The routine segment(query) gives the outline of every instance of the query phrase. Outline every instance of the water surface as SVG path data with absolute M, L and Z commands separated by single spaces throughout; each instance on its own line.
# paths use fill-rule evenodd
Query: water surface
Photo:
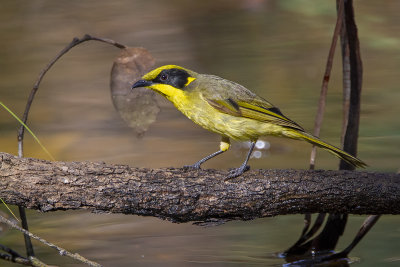
M 158 64 L 179 64 L 200 72 L 215 74 L 239 82 L 280 107 L 283 113 L 307 129 L 312 130 L 317 101 L 335 20 L 334 1 L 129 1 L 18 1 L 2 1 L 0 12 L 0 30 L 2 38 L 0 45 L 0 100 L 21 116 L 31 87 L 40 71 L 72 38 L 86 33 L 115 40 L 126 45 L 146 47 L 155 57 Z M 75 48 L 53 67 L 44 79 L 31 110 L 29 124 L 57 160 L 70 161 L 102 161 L 154 168 L 189 164 L 218 149 L 219 137 L 195 125 L 166 102 L 158 120 L 142 138 L 138 139 L 119 117 L 112 105 L 109 90 L 109 73 L 118 49 L 101 43 L 89 42 Z M 204 228 L 187 224 L 174 224 L 157 219 L 134 216 L 95 214 L 79 211 L 43 214 L 29 210 L 30 229 L 35 233 L 71 251 L 75 251 L 107 266 L 275 266 L 284 263 L 273 254 L 284 250 L 299 236 L 303 220 L 301 215 L 274 217 L 245 222 L 230 222 L 219 227 Z M 366 170 L 393 172 L 399 171 L 400 151 L 399 91 L 400 48 L 400 2 L 392 0 L 382 4 L 375 1 L 356 1 L 355 5 L 364 67 L 363 97 L 358 156 L 370 165 Z M 395 266 L 399 264 L 400 231 L 399 216 L 384 216 L 350 256 L 359 259 L 359 266 Z M 271 148 L 262 151 L 262 158 L 250 160 L 252 168 L 308 168 L 310 145 L 296 141 L 265 137 Z M 339 146 L 341 123 L 341 62 L 337 55 L 333 69 L 324 124 L 321 135 L 324 140 Z M 0 142 L 2 151 L 17 154 L 16 132 L 18 125 L 5 111 L 0 111 Z M 203 167 L 223 169 L 238 166 L 244 158 L 245 148 L 236 142 L 231 151 L 207 163 Z M 47 263 L 76 267 L 76 262 L 60 257 L 53 251 L 35 242 L 38 256 Z M 347 230 L 338 247 L 343 248 L 349 243 L 365 216 L 351 216 Z M 22 236 L 14 231 L 7 231 L 2 237 L 2 243 L 23 252 Z M 336 169 L 339 162 L 330 153 L 318 151 L 317 168 Z M 40 158 L 47 157 L 27 134 L 25 144 L 25 156 Z M 0 266 L 15 266 L 2 261 Z

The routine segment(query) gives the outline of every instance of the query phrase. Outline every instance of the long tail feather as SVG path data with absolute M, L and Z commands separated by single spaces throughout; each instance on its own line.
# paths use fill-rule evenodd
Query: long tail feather
M 324 149 L 328 151 L 333 154 L 339 158 L 356 167 L 359 167 L 364 168 L 368 165 L 361 160 L 342 150 L 321 140 L 321 139 L 305 132 L 300 132 L 296 131 L 296 135 L 297 135 L 299 139 L 302 139 L 308 142 Z

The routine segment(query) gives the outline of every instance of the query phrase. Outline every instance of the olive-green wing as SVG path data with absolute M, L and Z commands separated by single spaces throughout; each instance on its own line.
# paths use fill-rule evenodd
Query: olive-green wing
M 219 111 L 233 116 L 242 117 L 264 122 L 271 123 L 304 131 L 304 129 L 296 123 L 291 120 L 282 114 L 280 110 L 276 107 L 261 98 L 248 99 L 244 100 L 234 100 L 230 98 L 226 99 L 212 99 L 206 98 L 206 99 L 210 105 Z

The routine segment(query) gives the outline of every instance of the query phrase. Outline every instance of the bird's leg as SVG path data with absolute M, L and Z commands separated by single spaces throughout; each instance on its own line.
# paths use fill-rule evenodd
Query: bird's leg
M 224 137 L 223 135 L 220 145 L 220 150 L 213 153 L 203 158 L 197 162 L 192 165 L 186 165 L 182 168 L 187 169 L 200 169 L 201 164 L 202 164 L 206 161 L 228 150 L 230 146 L 230 141 L 228 137 Z
M 197 162 L 191 165 L 186 165 L 182 168 L 187 169 L 200 169 L 201 164 L 210 159 L 224 152 L 223 150 L 219 150 L 203 158 Z
M 249 160 L 253 150 L 255 146 L 256 141 L 252 141 L 247 155 L 245 160 L 239 168 L 234 169 L 231 171 L 230 172 L 228 176 L 225 180 L 226 181 L 233 178 L 237 177 L 241 175 L 245 172 L 250 169 L 250 166 L 248 165 L 247 164 Z

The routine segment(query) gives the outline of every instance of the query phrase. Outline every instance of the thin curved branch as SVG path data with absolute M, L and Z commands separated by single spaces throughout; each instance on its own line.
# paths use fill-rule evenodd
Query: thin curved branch
M 52 59 L 40 73 L 32 89 L 28 99 L 22 119 L 22 121 L 26 124 L 28 117 L 31 105 L 38 90 L 40 84 L 42 80 L 45 75 L 54 64 L 65 54 L 71 49 L 76 46 L 84 42 L 92 40 L 103 42 L 114 46 L 121 49 L 125 48 L 127 47 L 111 39 L 95 37 L 88 34 L 85 34 L 81 39 L 76 37 L 63 49 Z M 19 156 L 23 158 L 23 141 L 25 128 L 22 124 L 18 133 L 18 148 Z

